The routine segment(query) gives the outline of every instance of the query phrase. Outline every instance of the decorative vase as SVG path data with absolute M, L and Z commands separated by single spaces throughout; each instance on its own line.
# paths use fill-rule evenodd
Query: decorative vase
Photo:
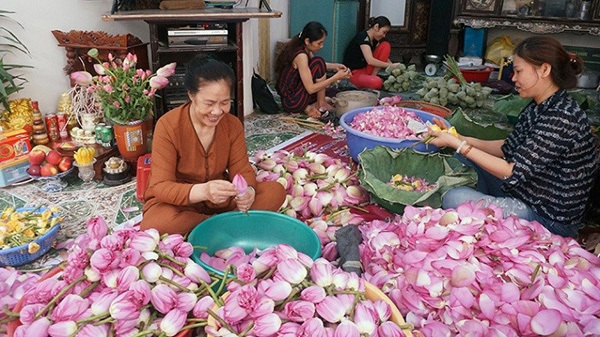
M 145 154 L 150 150 L 149 145 L 151 140 L 153 127 L 153 118 L 149 118 L 143 121 L 136 121 L 125 124 L 114 124 L 114 130 L 115 138 L 119 152 L 124 159 L 129 162 L 137 162 L 137 158 Z

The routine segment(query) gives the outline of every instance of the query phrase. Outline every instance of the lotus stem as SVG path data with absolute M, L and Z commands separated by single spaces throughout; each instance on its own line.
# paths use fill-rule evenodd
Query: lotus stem
M 58 300 L 61 297 L 66 293 L 71 290 L 74 286 L 88 278 L 84 275 L 74 281 L 66 286 L 45 306 L 34 316 L 35 321 L 36 320 L 44 314 L 44 312 L 54 305 Z
M 162 276 L 159 276 L 159 280 L 160 280 L 166 283 L 174 286 L 180 289 L 185 292 L 192 292 L 191 290 L 185 287 L 184 287 L 178 283 L 166 278 Z
M 207 313 L 211 316 L 223 327 L 224 327 L 233 333 L 236 334 L 236 331 L 223 319 L 213 311 L 211 309 L 207 309 Z

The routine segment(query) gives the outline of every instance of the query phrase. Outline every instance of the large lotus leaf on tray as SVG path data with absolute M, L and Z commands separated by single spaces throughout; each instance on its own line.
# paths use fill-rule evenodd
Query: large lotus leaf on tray
M 456 129 L 461 135 L 473 137 L 484 140 L 493 140 L 504 139 L 509 135 L 513 128 L 504 114 L 498 113 L 490 109 L 482 109 L 464 110 L 460 108 L 456 108 L 448 120 Z
M 420 153 L 408 148 L 394 150 L 380 145 L 370 150 L 366 150 L 359 154 L 359 182 L 370 194 L 373 200 L 383 207 L 395 213 L 402 213 L 406 205 L 440 207 L 443 194 L 452 187 L 463 186 L 475 186 L 477 179 L 477 175 L 471 167 L 464 165 L 452 156 L 439 153 Z M 429 183 L 435 183 L 435 188 L 426 192 L 403 191 L 387 184 L 395 174 L 418 177 L 425 180 Z

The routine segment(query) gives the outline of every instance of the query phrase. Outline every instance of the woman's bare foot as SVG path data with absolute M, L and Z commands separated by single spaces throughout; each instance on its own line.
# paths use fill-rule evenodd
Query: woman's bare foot
M 327 102 L 324 102 L 326 103 L 320 105 L 321 110 L 330 111 L 336 110 L 335 109 L 335 107 Z
M 306 107 L 304 111 L 308 117 L 316 118 L 320 118 L 321 117 L 321 113 L 318 108 L 314 105 L 310 105 Z

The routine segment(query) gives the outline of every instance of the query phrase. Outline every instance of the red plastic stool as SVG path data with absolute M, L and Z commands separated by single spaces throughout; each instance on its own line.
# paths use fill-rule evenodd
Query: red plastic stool
M 144 195 L 147 185 L 151 167 L 151 152 L 142 156 L 138 157 L 137 164 L 136 179 L 136 198 L 140 203 L 144 203 Z

